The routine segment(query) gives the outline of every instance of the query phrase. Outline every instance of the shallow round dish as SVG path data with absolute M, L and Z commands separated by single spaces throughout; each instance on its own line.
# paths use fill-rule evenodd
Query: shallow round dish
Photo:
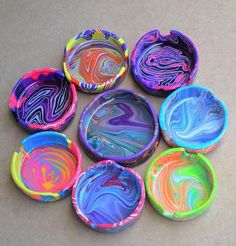
M 217 181 L 215 172 L 209 160 L 203 154 L 187 153 L 184 148 L 172 148 L 163 152 L 152 161 L 146 173 L 145 183 L 148 197 L 151 203 L 160 214 L 171 220 L 182 221 L 194 218 L 202 214 L 209 208 L 213 201 L 216 191 Z
M 128 50 L 124 40 L 117 35 L 111 32 L 99 29 L 91 29 L 89 30 L 85 30 L 69 40 L 64 50 L 64 61 L 63 63 L 64 71 L 68 80 L 75 84 L 81 90 L 88 93 L 98 93 L 111 88 L 119 83 L 123 79 L 127 72 L 129 59 L 128 54 Z
M 131 70 L 135 79 L 140 86 L 148 92 L 160 96 L 165 96 L 167 95 L 177 88 L 191 84 L 198 68 L 198 54 L 195 46 L 191 40 L 187 36 L 180 32 L 173 30 L 167 35 L 162 35 L 159 30 L 153 30 L 143 35 L 136 45 L 132 53 L 131 60 Z
M 67 126 L 74 116 L 77 105 L 77 95 L 75 86 L 69 83 L 62 71 L 52 68 L 40 68 L 24 74 L 14 87 L 11 93 L 9 106 L 18 122 L 30 131 L 52 130 L 61 131 Z
M 138 218 L 142 211 L 145 199 L 145 189 L 144 184 L 140 176 L 134 171 L 132 169 L 123 167 L 110 160 L 106 160 L 98 163 L 87 169 L 80 174 L 73 188 L 72 195 L 73 206 L 79 218 L 83 220 L 89 227 L 98 231 L 107 232 L 117 232 L 122 230 L 133 224 L 134 221 Z
M 80 173 L 82 169 L 82 159 L 80 151 L 75 142 L 68 139 L 62 134 L 51 131 L 46 132 L 42 132 L 34 134 L 24 139 L 21 143 L 19 150 L 13 154 L 11 165 L 11 175 L 16 185 L 27 195 L 36 200 L 47 202 L 58 200 L 68 195 L 71 190 L 76 178 Z
M 120 89 L 110 90 L 99 95 L 85 107 L 81 115 L 79 126 L 79 138 L 86 151 L 95 161 L 108 159 L 113 160 L 123 165 L 129 166 L 141 163 L 149 157 L 157 146 L 159 142 L 159 131 L 158 118 L 153 107 L 147 99 L 133 90 Z
M 227 128 L 228 120 L 228 113 L 224 103 L 216 98 L 213 94 L 213 92 L 206 88 L 201 86 L 191 86 L 178 89 L 167 97 L 161 106 L 159 117 L 160 125 L 164 139 L 171 146 L 177 146 L 186 148 L 187 151 L 192 152 L 197 152 L 206 153 L 214 150 L 221 141 Z

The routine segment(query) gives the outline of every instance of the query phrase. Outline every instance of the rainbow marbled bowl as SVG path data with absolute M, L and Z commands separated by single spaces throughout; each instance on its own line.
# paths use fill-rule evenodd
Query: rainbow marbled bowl
M 65 129 L 72 119 L 74 117 L 77 106 L 77 95 L 75 86 L 67 81 L 63 72 L 54 68 L 39 68 L 41 69 L 36 69 L 24 74 L 11 91 L 9 106 L 17 121 L 28 130 L 36 132 L 37 131 L 45 131 L 50 130 L 61 131 Z
M 146 173 L 145 183 L 148 197 L 154 208 L 162 215 L 169 219 L 179 221 L 184 221 L 198 216 L 205 212 L 209 208 L 213 201 L 217 187 L 217 183 L 216 174 L 209 160 L 203 154 L 187 153 L 184 148 L 172 148 L 163 152 L 152 161 Z
M 196 47 L 188 37 L 179 31 L 171 30 L 169 35 L 162 35 L 159 30 L 153 30 L 143 35 L 137 43 L 132 53 L 131 60 L 131 69 L 133 76 L 136 81 L 143 89 L 152 94 L 160 96 L 165 96 L 169 94 L 177 88 L 191 84 L 198 68 L 198 55 Z
M 103 232 L 118 232 L 125 229 L 134 223 L 140 215 L 144 205 L 145 197 L 145 189 L 144 184 L 140 176 L 134 171 L 132 169 L 121 166 L 110 160 L 104 160 L 83 171 L 79 176 L 73 188 L 72 195 L 73 206 L 79 218 L 87 224 L 90 227 L 95 230 Z
M 64 61 L 63 63 L 64 71 L 68 80 L 73 83 L 82 91 L 89 93 L 99 93 L 115 86 L 124 78 L 127 72 L 129 60 L 128 51 L 127 47 L 123 39 L 122 39 L 117 35 L 109 31 L 98 29 L 90 29 L 82 32 L 70 39 L 64 50 Z
M 146 98 L 133 90 L 119 89 L 114 89 L 103 93 L 99 95 L 85 107 L 81 115 L 79 126 L 79 138 L 83 146 L 92 159 L 96 161 L 104 160 L 108 159 L 113 160 L 122 165 L 131 166 L 141 163 L 149 157 L 157 146 L 159 142 L 160 130 L 159 132 L 158 118 L 153 107 Z
M 67 139 L 65 135 L 52 131 L 36 133 L 26 138 L 22 141 L 18 151 L 13 154 L 11 165 L 11 175 L 16 185 L 27 195 L 36 200 L 47 202 L 55 201 L 65 197 L 69 194 L 76 179 L 76 178 L 80 173 L 82 169 L 82 157 L 79 148 L 75 142 Z
M 223 102 L 216 98 L 211 90 L 202 86 L 188 86 L 176 90 L 165 99 L 161 106 L 159 117 L 160 127 L 165 140 L 170 146 L 177 147 L 175 146 L 184 147 L 188 152 L 207 153 L 215 149 L 222 139 L 227 129 L 228 121 L 228 112 Z

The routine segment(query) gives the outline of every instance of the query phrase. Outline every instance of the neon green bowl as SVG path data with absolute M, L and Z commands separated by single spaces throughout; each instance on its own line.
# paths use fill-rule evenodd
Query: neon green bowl
M 205 212 L 211 205 L 215 196 L 217 187 L 217 180 L 215 171 L 208 158 L 201 154 L 187 153 L 184 148 L 172 148 L 163 152 L 152 161 L 146 173 L 145 183 L 148 197 L 154 208 L 162 215 L 171 220 L 182 221 L 194 218 Z

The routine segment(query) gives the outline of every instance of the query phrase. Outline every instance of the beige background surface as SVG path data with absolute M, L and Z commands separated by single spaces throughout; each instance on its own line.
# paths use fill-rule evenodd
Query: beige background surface
M 148 0 L 139 1 L 131 0 L 108 1 L 90 0 L 85 1 L 75 0 L 58 1 L 8 0 L 0 0 L 0 50 L 1 54 L 0 67 L 1 75 L 0 100 L 1 104 L 0 111 L 1 146 L 0 152 L 0 246 L 17 245 L 21 246 L 36 245 L 102 245 L 106 246 L 111 245 L 161 245 L 236 245 L 236 146 L 236 25 L 236 1 L 218 0 L 185 1 L 179 0 L 168 1 Z M 219 186 L 217 196 L 210 210 L 199 218 L 186 222 L 172 222 L 158 215 L 147 201 L 142 215 L 136 224 L 122 233 L 109 235 L 95 232 L 89 229 L 77 219 L 73 212 L 70 197 L 55 203 L 43 204 L 30 199 L 17 189 L 10 177 L 10 161 L 12 153 L 17 149 L 21 140 L 29 134 L 16 123 L 8 110 L 8 98 L 12 87 L 22 74 L 34 68 L 49 66 L 58 68 L 62 68 L 63 49 L 68 39 L 86 28 L 101 28 L 113 31 L 121 36 L 126 42 L 131 53 L 136 42 L 142 34 L 157 27 L 163 33 L 168 33 L 170 29 L 177 29 L 188 35 L 195 43 L 198 49 L 200 57 L 200 67 L 194 83 L 210 87 L 214 90 L 217 96 L 225 101 L 230 113 L 229 129 L 224 143 L 215 151 L 208 155 L 218 174 L 218 180 Z M 78 96 L 79 106 L 78 111 L 71 125 L 64 133 L 72 139 L 77 139 L 77 128 L 79 116 L 85 104 L 95 97 L 79 92 Z M 119 87 L 139 89 L 129 73 Z M 151 100 L 158 112 L 162 99 L 143 93 Z M 135 168 L 143 177 L 152 156 L 147 162 Z M 83 162 L 84 168 L 90 166 L 93 162 L 83 153 Z M 154 155 L 168 147 L 162 141 Z

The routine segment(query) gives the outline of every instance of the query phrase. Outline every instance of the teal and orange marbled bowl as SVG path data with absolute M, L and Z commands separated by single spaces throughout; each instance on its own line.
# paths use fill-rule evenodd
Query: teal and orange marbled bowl
M 215 196 L 217 185 L 217 180 L 215 171 L 208 158 L 201 154 L 187 153 L 184 148 L 172 148 L 163 152 L 154 159 L 147 170 L 146 175 L 145 182 L 147 194 L 150 201 L 153 206 L 160 214 L 169 219 L 177 221 L 184 221 L 198 216 L 205 212 L 211 205 Z

